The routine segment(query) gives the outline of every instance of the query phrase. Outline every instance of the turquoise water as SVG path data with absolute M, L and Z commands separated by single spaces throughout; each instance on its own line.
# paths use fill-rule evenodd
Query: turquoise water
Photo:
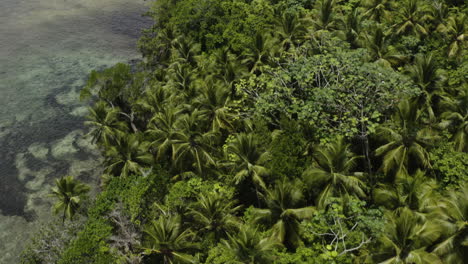
M 29 235 L 35 231 L 40 223 L 48 221 L 51 217 L 50 200 L 47 196 L 55 178 L 64 175 L 73 175 L 93 184 L 97 183 L 99 170 L 99 156 L 95 149 L 84 136 L 86 130 L 82 125 L 87 106 L 78 101 L 78 94 L 90 70 L 110 66 L 118 62 L 123 62 L 139 58 L 136 48 L 136 41 L 139 35 L 140 29 L 149 26 L 149 20 L 140 16 L 146 9 L 144 0 L 0 0 L 0 206 L 0 263 L 15 263 L 18 255 Z

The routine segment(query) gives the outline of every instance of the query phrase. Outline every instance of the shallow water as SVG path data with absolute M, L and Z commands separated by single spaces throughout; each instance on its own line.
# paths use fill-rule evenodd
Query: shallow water
M 79 88 L 83 85 L 90 70 L 105 67 L 138 58 L 136 43 L 141 28 L 147 27 L 150 21 L 140 15 L 146 10 L 144 0 L 0 0 L 0 206 L 0 263 L 15 263 L 25 240 L 37 228 L 38 223 L 47 221 L 51 216 L 49 194 L 54 178 L 69 174 L 76 176 L 91 183 L 96 183 L 99 170 L 99 157 L 94 148 L 84 136 L 86 129 L 82 126 L 87 107 L 78 101 Z

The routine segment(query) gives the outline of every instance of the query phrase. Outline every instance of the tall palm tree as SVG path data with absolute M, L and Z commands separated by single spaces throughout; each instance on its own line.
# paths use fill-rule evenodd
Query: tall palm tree
M 106 155 L 106 172 L 113 175 L 125 177 L 132 173 L 139 174 L 142 167 L 151 165 L 154 159 L 152 155 L 148 152 L 149 142 L 142 141 L 139 134 L 126 134 L 118 138 L 115 145 L 107 148 Z
M 377 156 L 383 156 L 382 171 L 387 175 L 393 174 L 395 176 L 407 175 L 410 163 L 410 159 L 413 165 L 417 165 L 423 168 L 430 168 L 429 154 L 425 147 L 432 145 L 431 144 L 437 136 L 421 128 L 419 123 L 421 112 L 417 107 L 416 103 L 408 100 L 404 100 L 399 103 L 396 113 L 392 116 L 396 126 L 383 125 L 378 128 L 377 134 L 387 142 L 383 145 L 377 148 L 375 152 Z
M 158 113 L 163 112 L 166 107 L 171 103 L 172 95 L 166 88 L 160 85 L 156 84 L 156 85 L 152 87 L 145 91 L 144 95 L 135 103 L 134 107 L 135 111 L 139 113 L 142 117 L 144 119 L 148 122 Z
M 346 144 L 343 137 L 340 137 L 333 142 L 316 148 L 313 156 L 314 160 L 313 164 L 306 169 L 303 174 L 303 177 L 306 183 L 313 188 L 319 188 L 322 190 L 317 199 L 316 205 L 320 208 L 324 208 L 328 198 L 334 195 L 343 195 L 347 193 L 356 195 L 360 197 L 365 197 L 365 184 L 362 180 L 363 173 L 352 172 L 360 156 L 357 156 L 349 150 L 349 144 Z
M 337 28 L 337 22 L 335 18 L 335 10 L 336 0 L 321 0 L 316 2 L 318 6 L 315 13 L 313 23 L 316 31 L 316 35 L 323 31 L 330 31 Z
M 271 238 L 283 244 L 288 248 L 293 249 L 298 247 L 301 240 L 299 227 L 300 221 L 311 217 L 315 211 L 315 207 L 309 206 L 304 206 L 305 202 L 301 184 L 298 182 L 293 183 L 284 181 L 277 181 L 273 190 L 267 189 L 264 195 L 262 192 L 261 197 L 267 208 L 263 209 L 257 208 L 253 209 L 254 221 L 257 222 L 265 222 L 269 226 L 271 226 L 272 232 Z
M 351 44 L 351 48 L 357 48 L 361 46 L 363 36 L 362 35 L 362 27 L 363 17 L 361 13 L 359 8 L 355 8 L 346 15 L 346 16 L 338 20 L 340 30 L 342 33 L 342 38 Z
M 444 96 L 440 106 L 445 110 L 441 115 L 442 120 L 441 125 L 442 128 L 448 128 L 454 129 L 452 140 L 454 141 L 455 145 L 455 150 L 462 152 L 468 152 L 468 86 L 465 86 L 460 89 L 458 96 L 454 98 L 448 96 Z
M 56 213 L 62 212 L 62 221 L 64 222 L 66 218 L 71 220 L 78 210 L 81 204 L 81 200 L 90 189 L 88 185 L 84 184 L 70 176 L 66 176 L 55 180 L 56 186 L 52 188 L 52 192 L 51 196 L 55 197 L 58 201 L 54 205 L 53 209 L 55 214 Z
M 176 89 L 180 92 L 182 92 L 182 97 L 187 100 L 194 97 L 196 94 L 195 83 L 196 77 L 196 71 L 192 68 L 186 64 L 175 62 L 170 66 L 169 73 L 169 77 L 168 84 Z
M 399 208 L 406 207 L 414 211 L 422 217 L 425 217 L 424 214 L 428 213 L 435 202 L 436 198 L 434 191 L 438 184 L 432 179 L 426 177 L 423 171 L 418 170 L 413 176 L 398 177 L 394 184 L 382 185 L 374 191 L 374 200 L 376 204 L 383 205 L 390 210 L 394 210 Z
M 162 262 L 154 262 L 156 263 L 173 264 L 192 263 L 196 263 L 196 258 L 189 254 L 198 248 L 197 244 L 193 242 L 195 235 L 190 229 L 183 229 L 180 215 L 172 215 L 168 212 L 162 211 L 161 215 L 157 220 L 153 220 L 144 227 L 143 245 L 142 247 L 144 255 L 155 255 L 162 258 Z
M 389 44 L 389 35 L 384 33 L 381 27 L 376 27 L 370 34 L 366 34 L 366 40 L 365 45 L 368 50 L 370 59 L 380 65 L 387 67 L 395 66 L 401 63 L 406 60 L 405 56 L 398 53 L 398 52 L 394 47 Z
M 149 136 L 150 141 L 151 139 L 150 147 L 156 149 L 156 158 L 159 160 L 163 158 L 170 150 L 170 155 L 174 154 L 175 142 L 177 133 L 179 129 L 177 125 L 179 119 L 182 114 L 182 109 L 176 107 L 169 104 L 160 112 L 156 113 L 150 121 L 149 127 L 146 132 Z
M 386 212 L 385 217 L 386 223 L 383 235 L 379 239 L 380 245 L 379 252 L 374 255 L 378 263 L 387 264 L 399 264 L 426 263 L 443 264 L 437 255 L 426 251 L 439 237 L 440 231 L 435 223 L 422 220 L 408 208 L 401 208 L 391 212 Z
M 195 204 L 191 207 L 190 214 L 198 224 L 203 227 L 198 232 L 206 232 L 209 234 L 214 234 L 215 240 L 217 241 L 222 237 L 226 235 L 226 232 L 233 230 L 237 227 L 238 223 L 234 216 L 241 208 L 241 206 L 235 206 L 236 202 L 228 199 L 218 192 L 213 192 L 207 195 L 203 194 L 199 195 Z
M 92 127 L 89 133 L 94 143 L 98 142 L 99 143 L 108 146 L 115 141 L 117 137 L 126 132 L 128 129 L 124 122 L 120 121 L 118 117 L 120 110 L 116 107 L 109 107 L 107 103 L 103 101 L 98 101 L 93 107 L 89 108 L 89 113 L 85 122 L 85 124 Z
M 275 249 L 280 247 L 280 244 L 268 238 L 262 238 L 260 233 L 255 229 L 246 225 L 241 225 L 235 235 L 228 234 L 228 239 L 223 241 L 224 247 L 231 253 L 234 258 L 229 264 L 266 264 L 273 263 L 273 253 Z
M 185 36 L 179 36 L 179 37 L 175 39 L 172 43 L 175 50 L 176 58 L 173 59 L 176 60 L 183 62 L 181 63 L 187 63 L 191 65 L 192 66 L 196 66 L 197 61 L 196 59 L 200 52 L 200 45 L 191 40 Z
M 462 57 L 462 55 L 466 49 L 466 44 L 468 37 L 468 20 L 466 14 L 460 14 L 455 16 L 450 16 L 447 21 L 446 25 L 442 26 L 440 29 L 446 36 L 449 41 L 448 54 L 449 57 Z
M 394 25 L 396 34 L 399 35 L 411 33 L 417 35 L 428 35 L 428 30 L 426 24 L 431 18 L 428 8 L 424 2 L 420 0 L 405 0 L 399 5 L 397 14 L 399 23 Z
M 444 259 L 446 263 L 463 263 L 464 260 L 468 259 L 468 185 L 465 184 L 460 190 L 455 192 L 451 191 L 447 195 L 448 197 L 444 199 L 438 204 L 438 208 L 440 211 L 440 217 L 444 236 L 442 242 L 437 245 L 433 251 Z
M 440 78 L 437 66 L 432 54 L 420 54 L 416 56 L 414 64 L 409 66 L 407 69 L 407 73 L 415 83 L 420 88 L 422 92 L 419 97 L 417 97 L 418 104 L 423 105 L 428 114 L 430 119 L 435 119 L 435 112 L 432 105 L 435 105 L 436 98 L 441 97 L 441 91 L 438 86 L 437 83 Z
M 440 76 L 437 71 L 437 66 L 432 54 L 431 53 L 427 54 L 418 54 L 415 58 L 415 63 L 408 68 L 408 74 L 419 87 L 423 90 L 430 92 L 434 91 L 436 87 L 436 84 Z
M 433 18 L 432 25 L 437 25 L 436 29 L 439 31 L 443 31 L 444 26 L 445 28 L 445 23 L 447 20 L 450 11 L 448 5 L 444 2 L 446 1 L 432 1 L 430 10 Z
M 234 120 L 236 117 L 235 113 L 229 108 L 231 100 L 230 99 L 230 90 L 225 88 L 221 86 L 219 82 L 213 83 L 213 81 L 203 81 L 204 85 L 202 89 L 199 97 L 195 100 L 194 105 L 199 108 L 206 117 L 210 120 L 211 126 L 211 130 L 216 132 L 222 129 L 230 131 L 234 131 Z
M 300 18 L 297 14 L 293 14 L 288 12 L 284 12 L 278 20 L 277 31 L 278 36 L 282 46 L 283 50 L 287 51 L 292 50 L 294 51 L 295 47 L 303 40 L 307 32 L 307 28 L 305 24 L 305 20 Z
M 189 115 L 183 115 L 179 121 L 178 127 L 181 129 L 175 134 L 173 153 L 172 159 L 176 167 L 181 168 L 185 165 L 190 164 L 196 169 L 198 174 L 202 175 L 203 169 L 210 165 L 215 165 L 216 163 L 211 153 L 213 149 L 212 144 L 216 142 L 217 134 L 213 132 L 200 132 L 199 125 L 204 122 L 202 114 L 199 110 L 195 110 Z
M 391 1 L 387 0 L 365 0 L 367 1 L 363 1 L 363 6 L 365 9 L 364 16 L 368 17 L 379 23 L 382 22 L 382 19 L 386 19 L 390 16 L 391 6 Z
M 270 36 L 266 33 L 257 32 L 253 39 L 253 41 L 247 50 L 243 57 L 244 57 L 243 64 L 247 66 L 251 73 L 260 73 L 263 71 L 263 67 L 270 64 L 272 55 L 275 51 L 275 40 Z
M 227 46 L 226 48 L 220 49 L 214 52 L 215 63 L 212 63 L 210 70 L 213 74 L 215 78 L 223 82 L 231 92 L 232 99 L 235 95 L 235 82 L 248 73 L 247 69 L 242 63 L 239 56 L 233 54 Z
M 243 66 L 240 62 L 236 60 L 227 64 L 225 67 L 221 67 L 222 74 L 220 79 L 221 79 L 230 90 L 231 92 L 230 94 L 231 98 L 234 98 L 236 94 L 236 90 L 235 83 L 244 76 L 248 74 L 248 72 L 247 68 Z
M 263 177 L 268 176 L 268 169 L 264 165 L 270 156 L 269 152 L 261 150 L 258 143 L 253 134 L 240 133 L 236 135 L 235 141 L 230 142 L 227 148 L 227 153 L 233 155 L 233 160 L 227 165 L 232 167 L 234 173 L 233 182 L 237 185 L 249 179 L 257 188 L 257 186 L 263 189 L 267 189 Z
M 176 27 L 169 23 L 162 28 L 159 28 L 156 36 L 154 36 L 154 32 L 151 32 L 155 29 L 150 29 L 146 32 L 143 32 L 143 36 L 139 39 L 139 49 L 142 54 L 148 61 L 149 66 L 155 66 L 161 68 L 166 68 L 170 63 L 171 58 L 173 49 L 174 41 L 180 37 L 178 34 Z

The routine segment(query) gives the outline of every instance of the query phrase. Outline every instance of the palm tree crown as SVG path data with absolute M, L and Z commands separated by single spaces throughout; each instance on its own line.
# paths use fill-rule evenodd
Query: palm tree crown
M 148 255 L 156 255 L 162 257 L 164 264 L 181 263 L 196 263 L 195 258 L 187 253 L 198 247 L 197 244 L 192 242 L 193 241 L 194 233 L 189 229 L 183 229 L 180 215 L 173 215 L 162 210 L 161 215 L 157 220 L 152 220 L 144 229 L 143 254 Z
M 53 208 L 55 213 L 63 211 L 63 222 L 67 218 L 71 220 L 76 213 L 80 206 L 80 203 L 83 197 L 91 188 L 87 185 L 82 183 L 75 179 L 71 176 L 67 176 L 55 180 L 56 186 L 52 188 L 52 196 L 58 200 Z
M 340 137 L 335 141 L 326 145 L 322 145 L 315 149 L 314 156 L 314 162 L 303 174 L 304 181 L 309 184 L 309 186 L 323 189 L 317 199 L 317 206 L 322 209 L 326 204 L 327 198 L 336 195 L 343 195 L 347 193 L 358 195 L 360 197 L 364 197 L 365 183 L 361 180 L 363 175 L 362 173 L 353 173 L 352 171 L 356 164 L 357 159 L 360 157 L 353 154 L 349 149 L 349 144 L 344 143 L 344 138 Z
M 297 248 L 301 239 L 299 235 L 299 225 L 300 221 L 312 217 L 313 212 L 315 212 L 315 207 L 309 206 L 304 206 L 304 198 L 301 185 L 299 182 L 293 183 L 282 181 L 278 181 L 273 190 L 267 190 L 265 194 L 260 194 L 267 208 L 265 209 L 255 208 L 253 212 L 256 222 L 266 222 L 272 229 L 272 239 L 285 244 L 289 248 Z

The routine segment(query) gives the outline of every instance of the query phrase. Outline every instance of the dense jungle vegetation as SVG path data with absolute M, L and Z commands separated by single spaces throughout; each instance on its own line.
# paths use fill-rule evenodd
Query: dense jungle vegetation
M 468 263 L 468 104 L 467 3 L 461 0 L 157 0 L 148 13 L 154 20 L 154 27 L 145 30 L 138 44 L 144 59 L 139 65 L 120 64 L 100 72 L 92 72 L 81 97 L 92 102 L 88 119 L 90 134 L 105 159 L 99 195 L 92 199 L 86 199 L 89 187 L 72 177 L 59 178 L 52 194 L 56 199 L 57 223 L 44 228 L 34 237 L 22 255 L 22 263 L 210 263 L 280 264 L 315 263 Z

